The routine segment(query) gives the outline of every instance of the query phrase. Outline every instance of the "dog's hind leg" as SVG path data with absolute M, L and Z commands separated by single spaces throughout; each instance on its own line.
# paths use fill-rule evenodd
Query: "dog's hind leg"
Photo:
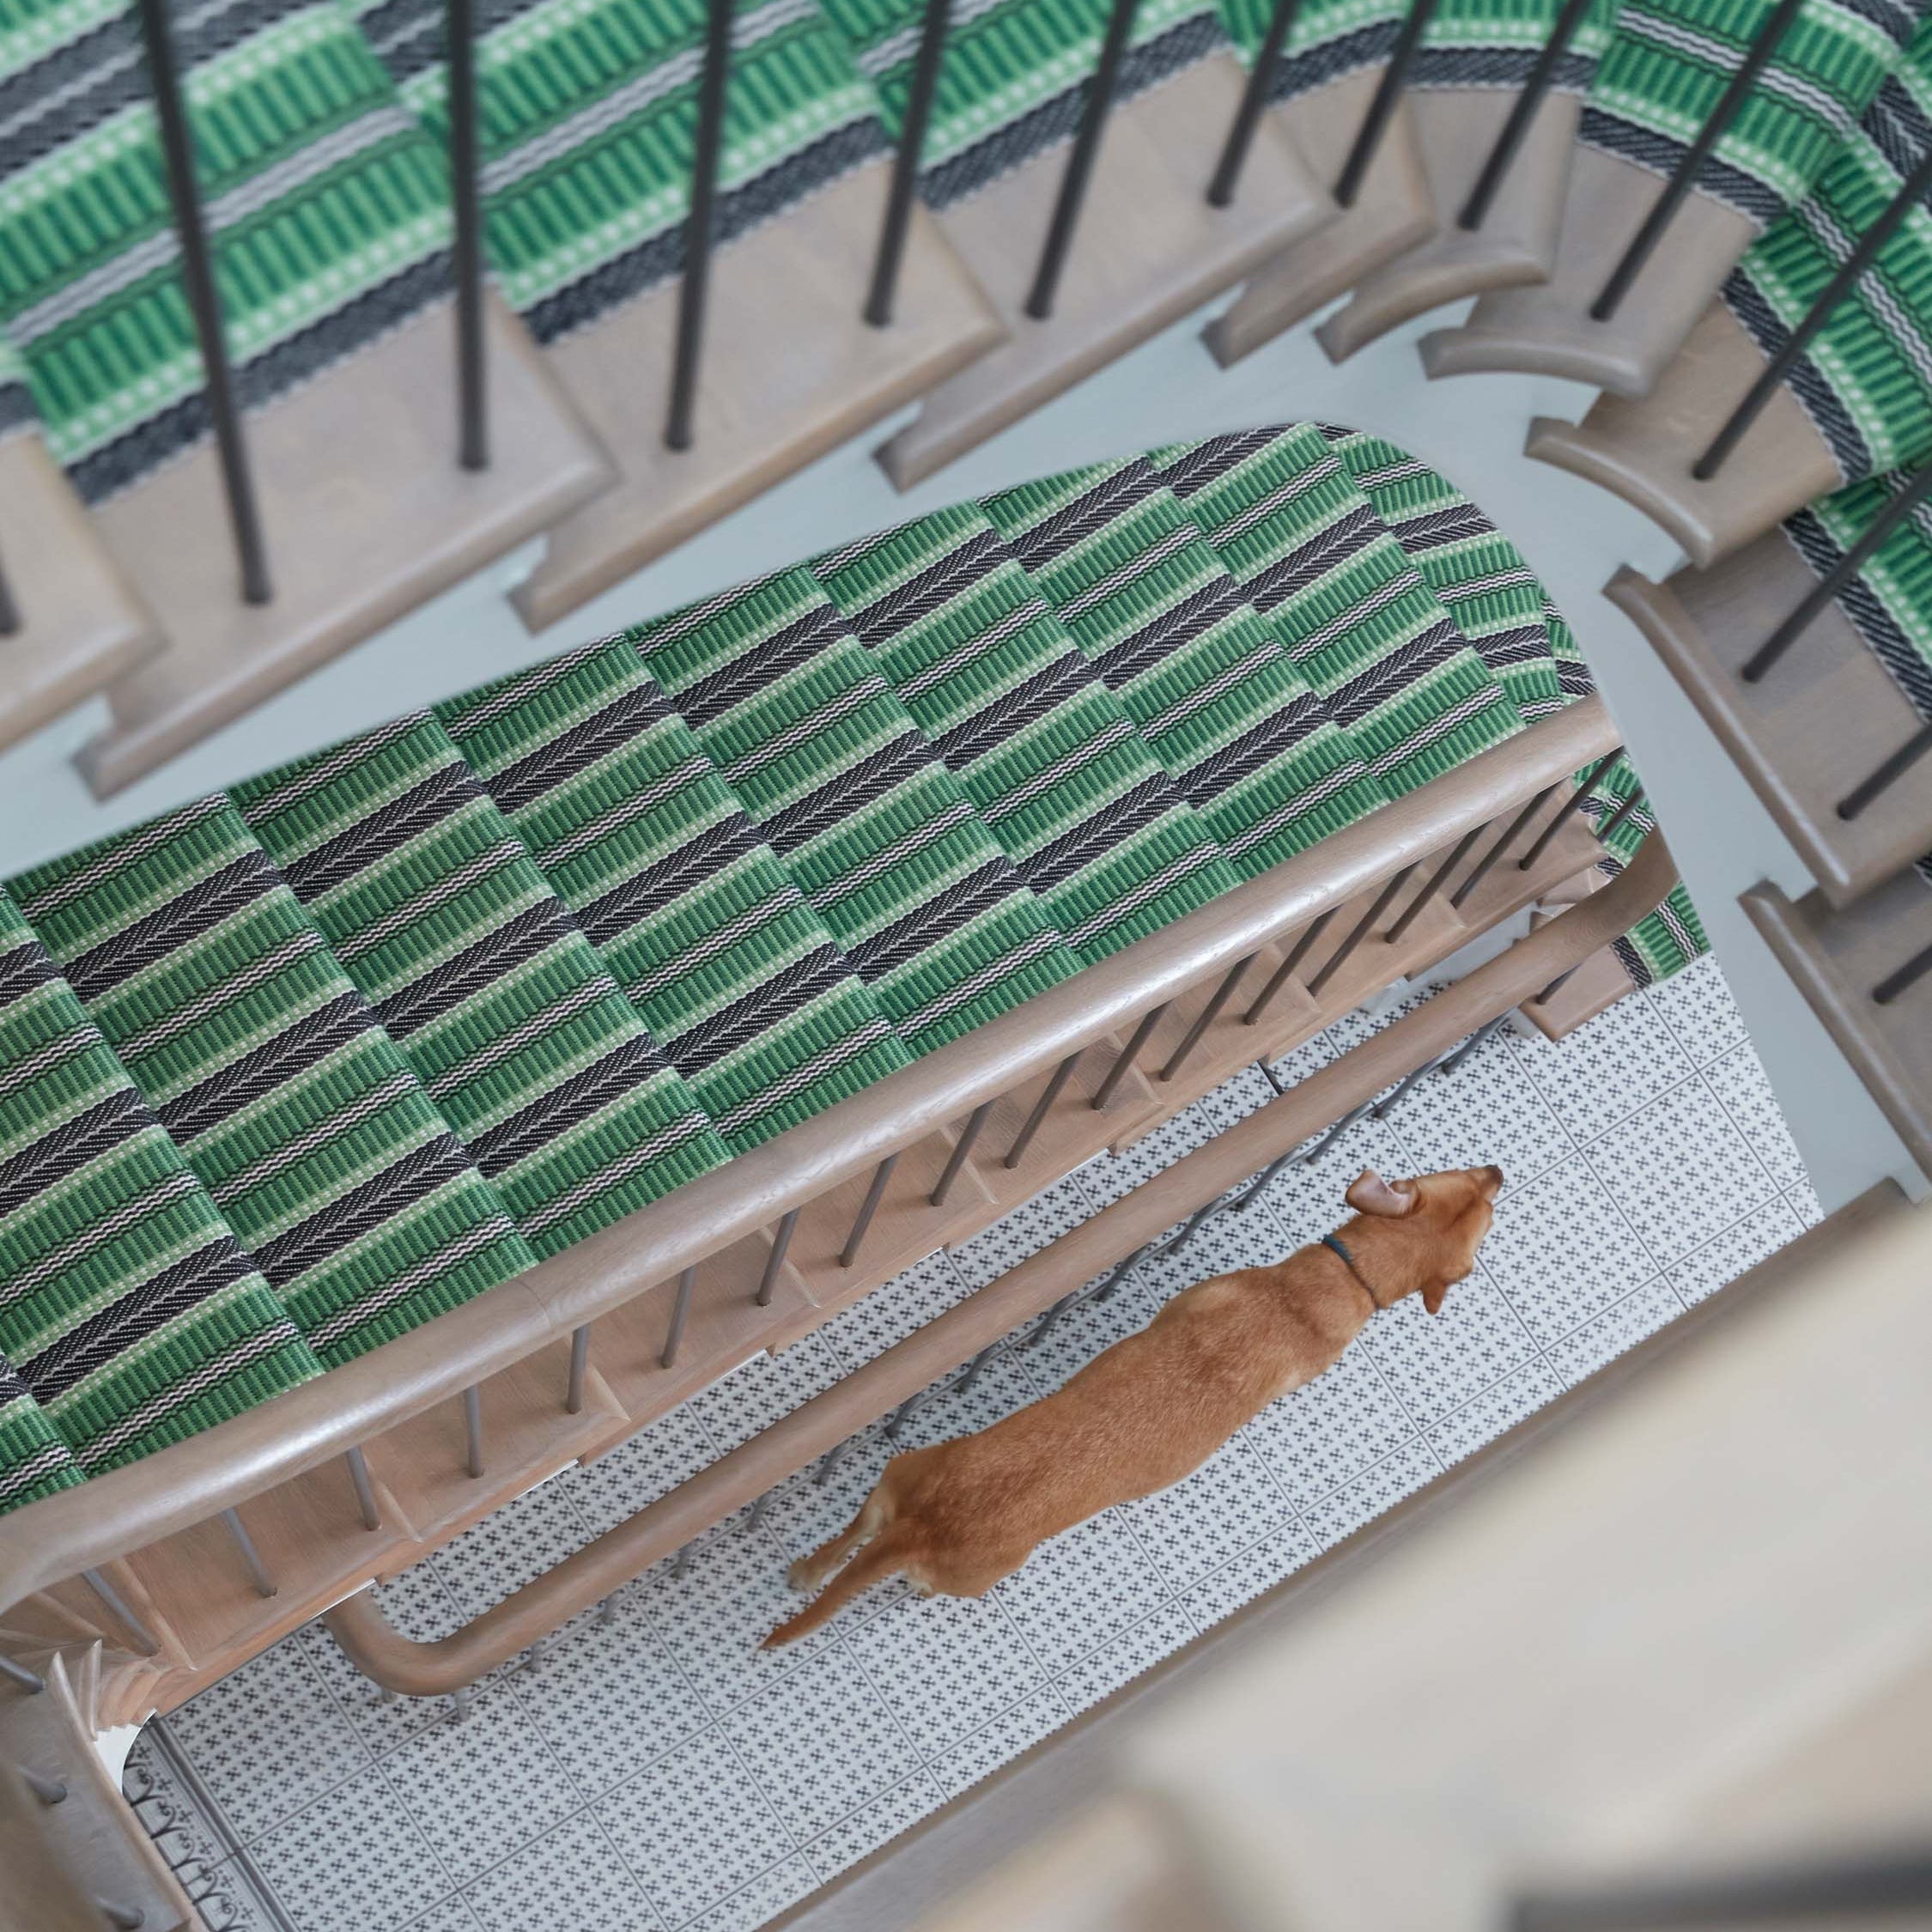
M 890 1513 L 883 1478 L 852 1522 L 813 1553 L 793 1561 L 787 1570 L 787 1580 L 793 1589 L 808 1594 L 816 1591 L 830 1574 L 841 1565 L 860 1545 L 872 1537 L 890 1520 Z

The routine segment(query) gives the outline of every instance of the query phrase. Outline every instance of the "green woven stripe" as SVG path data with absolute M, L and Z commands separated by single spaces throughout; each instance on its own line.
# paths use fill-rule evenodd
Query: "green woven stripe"
M 1911 18 L 1905 6 L 1874 9 L 1853 0 L 1807 0 L 1699 173 L 1696 186 L 1763 225 L 1805 194 L 1838 143 L 1849 135 L 1894 61 Z M 1583 140 L 1662 173 L 1674 167 L 1716 107 L 1731 78 L 1771 19 L 1778 0 L 1669 0 L 1668 4 L 1625 0 L 1611 45 L 1601 63 L 1581 131 Z
M 498 1191 L 536 1255 L 547 1255 L 582 1238 L 730 1157 L 683 1080 L 664 1060 L 638 1016 L 438 722 L 420 713 L 236 788 L 240 811 L 439 1109 Z
M 492 1188 L 480 1176 L 228 800 L 218 794 L 24 876 L 11 889 L 94 1020 L 325 1364 L 333 1365 L 402 1333 L 533 1264 L 534 1257 Z
M 683 719 L 671 709 L 626 641 L 597 643 L 447 702 L 438 714 L 734 1151 L 743 1151 L 908 1062 L 909 1055 L 782 865 L 756 835 Z
M 528 0 L 494 9 L 477 50 L 487 242 L 507 297 L 547 341 L 675 275 L 687 216 L 706 9 L 701 0 Z M 836 33 L 803 0 L 738 0 L 720 182 L 721 239 L 775 215 L 884 147 L 874 97 Z M 352 0 L 351 6 L 410 105 L 440 143 L 447 128 L 440 0 Z
M 1108 0 L 992 0 L 992 3 L 953 9 L 922 155 L 922 193 L 935 206 L 946 206 L 1072 135 L 1084 90 L 1097 63 L 1109 15 Z M 894 140 L 900 134 L 925 10 L 920 0 L 823 0 L 826 11 L 878 88 L 883 117 Z M 1120 82 L 1119 98 L 1127 99 L 1157 84 L 1224 44 L 1212 0 L 1139 0 Z
M 1922 504 L 1896 527 L 1838 595 L 1838 603 L 1923 718 L 1932 722 L 1932 507 Z M 1871 527 L 1909 477 L 1898 472 L 1865 482 L 1814 502 L 1783 526 L 1795 550 L 1820 579 L 1832 573 Z
M 1263 871 L 1386 802 L 1387 794 L 1368 773 L 1354 744 L 1280 649 L 1270 629 L 1243 600 L 1227 571 L 1143 459 L 1054 477 L 987 500 L 984 507 L 1196 811 L 1244 877 Z
M 757 829 L 769 838 L 912 1051 L 920 1055 L 1066 977 L 1078 963 L 1020 880 L 965 796 L 807 571 L 794 568 L 627 634 L 720 768 Z
M 1522 720 L 1530 720 L 1561 708 L 1561 690 L 1546 624 L 1543 588 L 1516 547 L 1470 500 L 1437 472 L 1393 443 L 1368 434 L 1322 426 L 1330 448 L 1366 496 Z
M 0 1514 L 80 1483 L 84 1478 L 72 1455 L 25 1385 L 3 1359 L 0 1359 Z
M 257 0 L 244 11 L 174 12 L 174 31 L 229 343 L 245 401 L 259 404 L 395 327 L 447 284 L 450 196 L 440 153 L 399 107 L 382 70 L 339 7 L 317 0 Z M 131 8 L 96 0 L 14 0 L 0 34 L 0 86 L 13 82 L 10 118 L 0 133 L 0 320 L 26 357 L 52 448 L 90 499 L 131 482 L 205 430 L 202 366 L 182 286 L 154 111 Z
M 812 568 L 1039 901 L 1083 963 L 1091 963 L 1231 888 L 1239 878 L 981 511 L 969 504 L 931 516 L 816 562 Z
M 1401 796 L 1516 732 L 1521 722 L 1506 697 L 1315 426 L 1218 438 L 1167 454 L 1164 473 L 1249 600 L 1269 620 L 1284 649 L 1325 700 L 1390 795 Z
M 1847 296 L 1839 301 L 1785 381 L 1827 441 L 1846 483 L 1915 462 L 1932 447 L 1932 211 L 1914 206 Z M 1778 355 L 1843 263 L 1899 195 L 1906 172 L 1932 145 L 1932 16 L 1929 16 L 1867 113 L 1860 130 L 1837 151 L 1808 199 L 1760 236 L 1726 283 L 1723 299 L 1768 358 Z
M 319 1372 L 319 1364 L 268 1286 L 9 898 L 0 894 L 0 1352 L 83 1469 L 99 1472 L 228 1419 Z

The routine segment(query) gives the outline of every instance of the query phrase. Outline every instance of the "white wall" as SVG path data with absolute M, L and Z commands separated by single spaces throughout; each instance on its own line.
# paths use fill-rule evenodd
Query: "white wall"
M 1682 561 L 1676 545 L 1641 515 L 1583 481 L 1522 457 L 1523 428 L 1534 414 L 1579 416 L 1593 392 L 1556 380 L 1498 375 L 1427 382 L 1413 349 L 1418 336 L 1453 319 L 1445 310 L 1386 338 L 1339 368 L 1330 365 L 1306 326 L 1223 372 L 1199 344 L 1200 318 L 1176 326 L 907 495 L 894 492 L 869 456 L 884 428 L 834 453 L 542 635 L 530 636 L 501 593 L 519 572 L 513 560 L 425 607 L 156 775 L 101 805 L 92 801 L 68 760 L 102 720 L 96 704 L 0 757 L 0 877 L 380 720 L 769 568 L 948 502 L 1089 461 L 1223 430 L 1313 418 L 1372 429 L 1403 445 L 1456 481 L 1512 536 L 1566 613 L 1625 737 L 1827 1211 L 1889 1173 L 1915 1189 L 1924 1187 L 1903 1146 L 1738 907 L 1738 894 L 1766 877 L 1795 896 L 1810 886 L 1805 869 L 1637 630 L 1598 593 L 1622 562 L 1658 577 Z

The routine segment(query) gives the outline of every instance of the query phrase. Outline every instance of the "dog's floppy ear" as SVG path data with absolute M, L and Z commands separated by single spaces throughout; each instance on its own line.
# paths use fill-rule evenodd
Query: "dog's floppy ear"
M 1345 1198 L 1347 1205 L 1362 1213 L 1397 1218 L 1411 1212 L 1419 1198 L 1413 1188 L 1386 1181 L 1371 1168 L 1366 1168 L 1347 1190 Z
M 1424 1305 L 1427 1313 L 1432 1316 L 1440 1315 L 1446 1299 L 1449 1285 L 1446 1279 L 1439 1279 L 1425 1285 L 1421 1291 Z

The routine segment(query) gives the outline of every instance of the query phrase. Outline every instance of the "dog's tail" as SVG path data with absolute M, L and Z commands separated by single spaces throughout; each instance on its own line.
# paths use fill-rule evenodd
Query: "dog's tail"
M 861 1550 L 831 1578 L 818 1595 L 793 1617 L 778 1625 L 763 1639 L 760 1648 L 769 1649 L 788 1644 L 824 1623 L 845 1604 L 875 1583 L 900 1569 L 903 1545 L 889 1528 Z

